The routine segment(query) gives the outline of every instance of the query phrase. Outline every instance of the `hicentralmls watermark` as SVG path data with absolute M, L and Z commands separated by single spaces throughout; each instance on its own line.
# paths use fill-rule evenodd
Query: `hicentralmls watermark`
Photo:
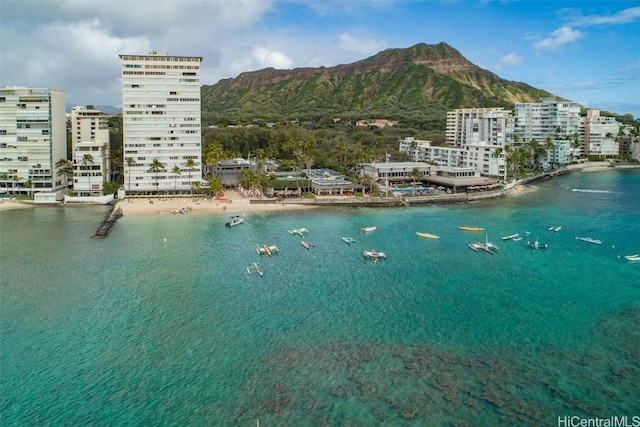
M 632 416 L 613 416 L 605 418 L 595 417 L 565 416 L 559 416 L 557 422 L 557 427 L 640 427 L 640 415 L 636 415 Z

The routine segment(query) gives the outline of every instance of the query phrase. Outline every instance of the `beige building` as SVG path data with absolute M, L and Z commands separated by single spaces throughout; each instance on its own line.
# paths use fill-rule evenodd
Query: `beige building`
M 123 149 L 124 153 L 124 191 L 136 194 L 188 193 L 193 182 L 202 181 L 200 67 L 203 57 L 172 56 L 151 51 L 148 55 L 120 55 L 122 66 Z M 173 169 L 177 166 L 181 169 L 181 174 L 174 174 Z M 196 165 L 188 169 L 187 163 L 190 159 Z
M 74 190 L 78 196 L 101 196 L 103 192 L 104 182 L 110 180 L 110 159 L 108 117 L 102 111 L 94 109 L 93 106 L 77 106 L 72 109 L 70 116 L 70 128 L 73 158 L 73 184 Z
M 0 191 L 19 192 L 31 194 L 54 192 L 63 188 L 63 179 L 56 176 L 55 164 L 59 159 L 67 159 L 65 101 L 65 93 L 59 90 L 43 88 L 7 87 L 0 89 Z

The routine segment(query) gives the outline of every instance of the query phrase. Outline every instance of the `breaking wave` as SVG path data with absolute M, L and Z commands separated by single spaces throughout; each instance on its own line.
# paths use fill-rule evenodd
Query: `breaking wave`
M 580 189 L 574 188 L 571 190 L 575 192 L 594 193 L 614 193 L 613 191 L 603 190 L 585 189 Z

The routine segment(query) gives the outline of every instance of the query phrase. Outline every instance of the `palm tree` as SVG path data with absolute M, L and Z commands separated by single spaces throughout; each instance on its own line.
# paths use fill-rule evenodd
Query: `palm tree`
M 416 181 L 422 177 L 422 174 L 419 168 L 417 167 L 416 167 L 412 169 L 411 176 L 413 179 L 413 185 L 412 194 L 415 195 L 415 187 Z
M 187 159 L 185 166 L 189 169 L 189 183 L 190 193 L 191 191 L 191 176 L 192 168 L 196 167 L 196 163 L 193 159 L 189 158 L 191 159 Z
M 73 164 L 70 160 L 64 159 L 59 159 L 55 165 L 57 169 L 56 176 L 60 177 L 61 176 L 64 178 L 65 192 L 68 191 L 68 179 L 73 176 Z
M 154 173 L 155 171 L 156 181 L 156 194 L 160 194 L 159 193 L 158 172 L 161 170 L 165 170 L 165 165 L 158 160 L 160 159 L 155 158 L 154 159 L 150 167 L 150 168 Z
M 0 180 L 2 180 L 4 182 L 6 191 L 8 194 L 8 186 L 9 174 L 5 172 L 5 173 L 0 174 Z
M 496 171 L 499 177 L 499 165 L 498 160 L 501 156 L 503 151 L 502 147 L 497 147 L 492 153 L 492 158 L 493 156 L 496 160 Z
M 181 175 L 181 170 L 179 166 L 177 165 L 176 164 L 172 170 L 173 175 L 174 173 L 174 193 L 176 192 L 177 184 L 177 179 L 178 175 Z
M 550 158 L 549 151 L 553 150 L 555 149 L 555 145 L 552 140 L 551 137 L 547 137 L 543 146 L 546 152 L 547 160 L 550 165 Z
M 128 198 L 130 198 L 129 193 L 130 195 L 130 185 L 131 171 L 131 167 L 135 164 L 135 160 L 133 158 L 129 157 L 127 158 L 126 159 L 126 166 L 127 164 L 129 170 L 127 175 L 128 183 L 128 188 L 126 192 Z
M 14 194 L 16 194 L 15 188 L 16 188 L 19 181 L 24 179 L 16 174 L 13 177 L 13 179 L 14 183 L 12 187 Z
M 90 168 L 87 168 L 88 165 L 93 165 L 94 163 L 93 158 L 91 154 L 84 154 L 81 163 L 84 169 L 84 170 L 88 170 L 89 194 L 91 195 L 92 186 L 91 185 L 91 180 L 90 178 L 92 173 Z
M 582 144 L 577 133 L 574 133 L 574 135 L 572 137 L 573 140 L 570 145 L 572 149 L 571 156 L 573 158 L 575 150 L 576 150 L 582 146 Z
M 32 179 L 28 179 L 25 183 L 25 187 L 26 187 L 31 189 L 30 198 L 33 199 L 33 183 Z

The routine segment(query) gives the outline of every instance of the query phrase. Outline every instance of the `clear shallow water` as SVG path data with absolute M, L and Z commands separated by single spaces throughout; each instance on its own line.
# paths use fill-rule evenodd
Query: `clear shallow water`
M 347 209 L 247 215 L 244 225 L 224 228 L 225 217 L 121 218 L 107 240 L 90 240 L 107 210 L 103 208 L 45 208 L 0 212 L 1 298 L 0 302 L 1 374 L 0 419 L 4 425 L 254 425 L 259 418 L 261 425 L 442 425 L 449 423 L 550 425 L 559 415 L 607 416 L 637 413 L 637 386 L 640 374 L 640 263 L 627 263 L 621 256 L 640 252 L 640 170 L 621 170 L 563 176 L 540 184 L 529 194 L 478 203 L 395 209 Z M 500 248 L 496 255 L 472 252 L 466 245 L 485 234 L 459 231 L 458 225 L 481 226 Z M 525 242 L 500 241 L 501 236 L 528 231 L 550 248 L 532 251 Z M 286 230 L 305 226 L 315 247 L 307 252 Z M 374 248 L 386 252 L 389 258 L 375 263 L 362 259 L 361 251 Z M 276 244 L 281 252 L 272 258 L 256 255 L 255 244 Z M 576 241 L 576 235 L 602 239 L 602 246 Z M 261 262 L 264 278 L 245 270 L 254 262 Z M 419 239 L 415 231 L 439 234 L 440 240 Z M 378 231 L 361 235 L 360 227 L 378 224 Z M 352 246 L 341 241 L 342 234 L 356 238 Z M 560 233 L 547 230 L 551 225 L 563 225 Z

